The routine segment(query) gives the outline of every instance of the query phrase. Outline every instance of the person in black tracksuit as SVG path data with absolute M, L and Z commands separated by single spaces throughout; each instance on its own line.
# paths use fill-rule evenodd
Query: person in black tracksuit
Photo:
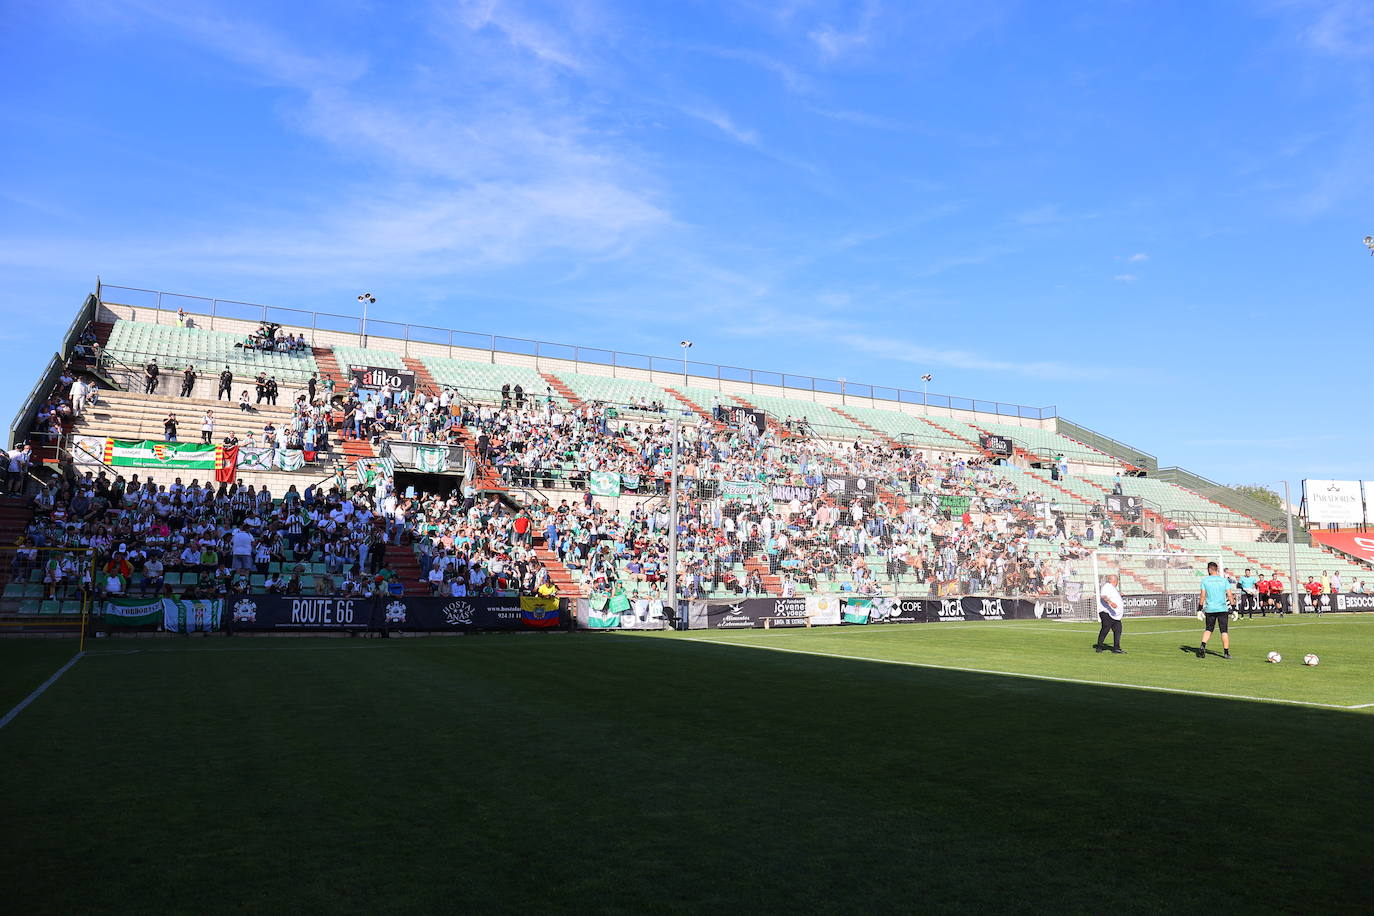
M 217 396 L 217 400 L 223 398 L 232 400 L 232 395 L 231 390 L 233 379 L 233 374 L 227 365 L 219 376 L 219 386 Z

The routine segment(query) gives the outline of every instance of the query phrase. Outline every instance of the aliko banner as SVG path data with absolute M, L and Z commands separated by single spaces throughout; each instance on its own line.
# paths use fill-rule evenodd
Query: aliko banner
M 343 597 L 245 596 L 231 602 L 229 628 L 236 631 L 337 632 L 375 629 L 430 632 L 557 629 L 567 624 L 565 605 L 560 600 L 534 597 L 478 597 L 456 598 L 410 597 L 355 598 Z
M 763 627 L 766 620 L 771 627 L 806 625 L 808 616 L 812 625 L 867 625 L 961 621 L 1060 618 L 1064 612 L 1063 604 L 1025 599 L 965 596 L 946 598 L 869 597 L 827 595 L 802 598 L 754 598 L 731 602 L 693 602 L 689 625 L 694 629 L 738 629 Z

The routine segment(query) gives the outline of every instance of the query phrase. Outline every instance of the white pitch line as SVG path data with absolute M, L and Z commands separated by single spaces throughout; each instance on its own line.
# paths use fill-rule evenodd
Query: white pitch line
M 22 711 L 42 694 L 54 683 L 86 653 L 79 652 L 27 697 L 13 707 L 0 721 L 0 730 L 12 722 L 17 716 Z
M 1226 693 L 1073 678 L 1047 675 L 925 663 L 901 660 L 788 648 L 715 639 L 689 638 L 680 641 L 703 643 L 849 660 L 854 660 L 920 668 L 1004 676 L 1094 686 L 1108 686 L 1156 692 L 1275 703 L 1279 704 L 1345 710 L 1365 708 L 1374 704 L 1353 706 L 1267 697 L 1230 694 Z

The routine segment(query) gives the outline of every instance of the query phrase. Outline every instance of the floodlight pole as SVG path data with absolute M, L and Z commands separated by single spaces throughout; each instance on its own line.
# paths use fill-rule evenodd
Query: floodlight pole
M 1284 488 L 1285 516 L 1286 514 L 1291 596 L 1290 601 L 1293 605 L 1291 609 L 1294 613 L 1300 613 L 1300 604 L 1298 592 L 1298 588 L 1294 526 L 1289 480 L 1283 480 Z
M 668 598 L 669 606 L 680 629 L 687 629 L 687 621 L 679 614 L 678 599 L 678 563 L 679 469 L 680 419 L 675 416 L 672 420 L 672 437 L 671 456 L 669 518 Z

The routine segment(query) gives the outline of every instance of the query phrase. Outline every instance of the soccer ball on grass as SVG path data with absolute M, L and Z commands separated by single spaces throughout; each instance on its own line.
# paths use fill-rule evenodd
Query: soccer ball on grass
M 1319 657 L 1313 653 L 1307 653 L 1303 659 L 1303 665 L 1310 667 L 1314 667 L 1318 665 L 1320 661 Z
M 1270 651 L 1267 655 L 1266 660 L 1267 662 L 1276 664 L 1282 662 L 1282 657 L 1280 653 L 1276 651 Z

